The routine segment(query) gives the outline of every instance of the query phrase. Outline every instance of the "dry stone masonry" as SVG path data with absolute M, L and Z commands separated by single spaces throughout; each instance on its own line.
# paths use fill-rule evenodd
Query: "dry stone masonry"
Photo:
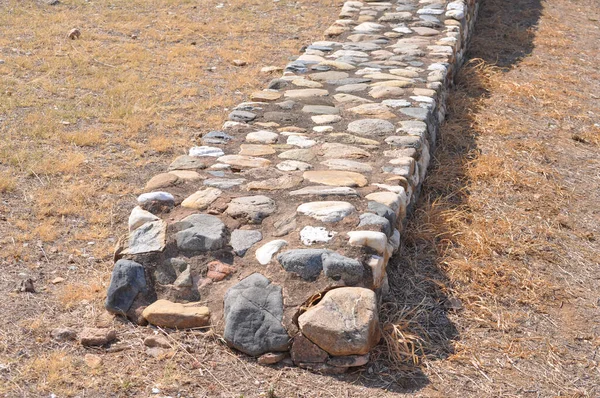
M 346 1 L 338 19 L 325 33 L 329 40 L 315 42 L 285 68 L 283 75 L 234 109 L 220 131 L 205 132 L 197 146 L 175 159 L 165 172 L 150 178 L 129 219 L 129 234 L 119 241 L 105 308 L 139 323 L 176 328 L 213 327 L 232 347 L 270 365 L 289 356 L 296 365 L 314 370 L 335 373 L 368 363 L 370 350 L 381 340 L 377 307 L 388 289 L 386 267 L 400 243 L 403 222 L 416 199 L 427 170 L 440 122 L 444 119 L 447 90 L 461 61 L 476 13 L 476 0 L 399 0 L 387 2 Z

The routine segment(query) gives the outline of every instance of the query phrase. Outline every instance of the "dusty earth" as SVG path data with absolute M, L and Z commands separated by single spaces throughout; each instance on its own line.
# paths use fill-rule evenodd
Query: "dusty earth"
M 389 281 L 396 300 L 383 309 L 388 344 L 379 346 L 369 367 L 344 376 L 323 376 L 294 368 L 258 366 L 255 361 L 229 350 L 217 336 L 205 331 L 172 332 L 139 327 L 106 316 L 102 304 L 112 265 L 110 251 L 116 237 L 125 230 L 127 216 L 142 183 L 183 149 L 197 130 L 220 125 L 227 107 L 269 80 L 257 71 L 268 64 L 282 65 L 293 50 L 318 37 L 339 11 L 339 4 L 328 2 L 231 3 L 194 5 L 190 2 L 131 2 L 133 13 L 111 4 L 59 3 L 61 10 L 37 3 L 0 5 L 1 46 L 0 140 L 0 306 L 4 320 L 0 328 L 0 394 L 7 396 L 49 396 L 368 397 L 420 396 L 425 397 L 600 397 L 599 345 L 600 183 L 600 4 L 594 0 L 483 0 L 469 56 L 449 103 L 449 113 L 422 196 L 407 226 L 403 248 L 393 265 Z M 59 325 L 75 328 L 107 324 L 118 329 L 119 342 L 108 348 L 90 350 L 72 342 L 55 342 L 48 333 Z M 166 333 L 173 349 L 158 357 L 147 355 L 142 340 L 153 333 Z M 15 293 L 15 289 L 25 278 L 33 278 L 36 293 Z M 74 26 L 83 27 L 81 40 L 67 41 L 62 37 Z M 264 34 L 285 44 L 277 50 L 262 42 Z M 220 43 L 201 52 L 192 42 L 205 43 Z M 211 19 L 224 26 L 214 31 L 205 26 Z M 250 62 L 245 69 L 231 64 L 237 58 Z M 130 40 L 145 40 L 143 52 Z M 147 74 L 134 84 L 139 67 Z M 111 23 L 111 13 L 122 16 Z

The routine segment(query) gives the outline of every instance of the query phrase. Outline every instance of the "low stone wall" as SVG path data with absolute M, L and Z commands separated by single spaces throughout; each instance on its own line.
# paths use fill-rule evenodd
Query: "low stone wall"
M 288 356 L 297 366 L 336 373 L 369 362 L 369 351 L 380 341 L 378 307 L 387 290 L 386 265 L 400 243 L 403 220 L 417 196 L 426 173 L 440 123 L 444 119 L 447 90 L 461 61 L 477 9 L 476 0 L 401 0 L 389 2 L 347 1 L 337 21 L 324 33 L 331 39 L 312 43 L 297 60 L 287 65 L 282 77 L 272 81 L 267 89 L 253 94 L 250 102 L 240 104 L 231 112 L 221 131 L 205 132 L 201 144 L 173 161 L 166 172 L 151 178 L 129 219 L 129 235 L 120 240 L 106 303 L 106 309 L 142 324 L 147 322 L 164 327 L 213 327 L 234 348 L 259 359 L 260 363 L 274 363 Z

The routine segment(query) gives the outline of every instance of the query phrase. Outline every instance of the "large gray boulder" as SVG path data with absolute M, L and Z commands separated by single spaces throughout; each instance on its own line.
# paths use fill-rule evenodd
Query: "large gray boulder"
M 115 263 L 111 277 L 110 285 L 108 289 L 105 307 L 109 312 L 117 314 L 125 315 L 132 305 L 135 299 L 140 292 L 145 292 L 147 287 L 144 270 L 142 265 L 133 261 L 122 259 Z
M 224 300 L 225 329 L 224 338 L 230 346 L 249 355 L 258 356 L 267 352 L 278 351 L 286 351 L 289 346 L 290 338 L 282 324 L 283 314 L 283 300 L 281 287 L 273 284 L 265 277 L 258 273 L 254 273 L 229 289 L 226 294 Z
M 212 215 L 200 214 L 193 214 L 178 222 L 175 227 L 179 230 L 175 235 L 175 239 L 177 243 L 178 248 L 185 251 L 209 251 L 221 249 L 225 244 L 226 225 L 220 219 Z

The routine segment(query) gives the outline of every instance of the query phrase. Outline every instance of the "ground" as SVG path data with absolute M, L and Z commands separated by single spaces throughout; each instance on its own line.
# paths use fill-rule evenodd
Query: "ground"
M 448 114 L 420 200 L 408 222 L 401 252 L 391 266 L 390 279 L 394 299 L 383 308 L 386 341 L 375 350 L 371 366 L 344 376 L 324 376 L 293 368 L 265 367 L 228 349 L 216 334 L 198 331 L 168 333 L 174 351 L 156 359 L 144 353 L 143 337 L 158 332 L 105 316 L 103 298 L 112 266 L 111 247 L 126 227 L 126 219 L 144 182 L 180 154 L 199 131 L 220 127 L 228 107 L 244 100 L 251 91 L 263 87 L 270 77 L 259 72 L 261 66 L 282 65 L 302 47 L 320 36 L 342 6 L 335 1 L 255 2 L 130 1 L 126 3 L 66 1 L 55 4 L 9 1 L 0 4 L 0 74 L 2 81 L 0 100 L 0 305 L 4 321 L 0 328 L 0 396 L 149 396 L 156 387 L 160 396 L 285 397 L 599 397 L 600 371 L 596 354 L 600 345 L 599 299 L 600 231 L 600 4 L 594 0 L 483 0 L 467 60 L 449 100 Z M 116 327 L 120 341 L 110 349 L 87 350 L 75 343 L 58 343 L 49 338 L 50 329 L 64 325 L 78 330 L 95 324 Z M 33 278 L 36 293 L 14 293 L 21 279 Z M 78 41 L 65 38 L 75 26 L 82 32 Z M 103 360 L 97 367 L 84 355 L 96 354 Z M 234 66 L 233 59 L 245 60 L 248 66 Z

